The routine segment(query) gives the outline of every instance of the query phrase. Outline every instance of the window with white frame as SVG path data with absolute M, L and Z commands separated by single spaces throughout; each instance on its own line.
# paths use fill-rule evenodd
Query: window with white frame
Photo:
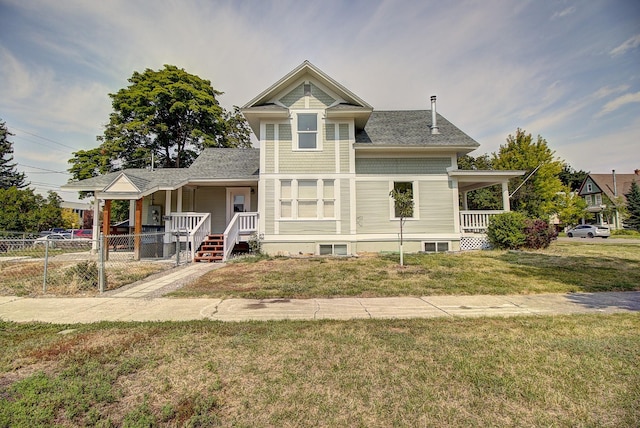
M 409 216 L 404 216 L 407 218 L 411 218 L 415 217 L 415 195 L 412 182 L 393 182 L 393 189 L 400 193 L 409 193 L 411 196 L 414 205 L 413 214 Z M 393 211 L 394 215 L 394 218 L 401 218 L 399 204 L 394 199 L 394 207 Z
M 301 150 L 313 150 L 318 149 L 318 113 L 297 113 L 297 148 Z
M 331 219 L 335 218 L 335 183 L 333 179 L 326 179 L 322 180 L 280 180 L 280 218 L 285 219 Z

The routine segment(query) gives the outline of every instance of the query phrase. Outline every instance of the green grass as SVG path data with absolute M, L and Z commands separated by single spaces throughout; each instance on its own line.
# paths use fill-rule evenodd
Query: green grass
M 69 326 L 0 323 L 0 427 L 67 426 L 299 426 L 342 427 L 437 426 L 590 426 L 635 427 L 640 425 L 640 319 L 636 314 L 512 318 L 274 322 L 107 323 Z
M 554 243 L 549 249 L 538 251 L 487 251 L 429 254 L 409 254 L 405 256 L 406 267 L 399 267 L 398 255 L 368 255 L 357 258 L 273 258 L 263 257 L 242 259 L 205 275 L 196 281 L 172 293 L 176 297 L 298 298 L 335 297 L 422 296 L 431 295 L 514 294 L 640 290 L 640 244 L 593 245 L 570 242 L 572 243 Z

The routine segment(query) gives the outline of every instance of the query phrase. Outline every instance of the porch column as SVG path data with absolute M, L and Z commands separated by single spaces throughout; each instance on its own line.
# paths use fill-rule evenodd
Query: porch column
M 142 219 L 143 197 L 135 201 L 135 215 L 134 238 L 134 260 L 140 260 L 141 252 L 141 243 L 142 223 Z
M 92 232 L 93 239 L 92 244 L 92 253 L 96 254 L 99 248 L 98 242 L 100 231 L 100 212 L 99 199 L 94 195 L 93 217 Z
M 503 205 L 503 209 L 506 213 L 510 211 L 510 200 L 509 195 L 508 182 L 504 181 L 506 182 L 502 182 L 502 193 Z
M 463 210 L 466 211 L 468 210 L 468 193 L 467 191 L 463 191 Z
M 183 188 L 181 187 L 177 189 L 177 212 L 180 213 L 182 212 L 183 208 Z
M 107 237 L 110 233 L 110 220 L 111 204 L 111 200 L 105 200 L 103 210 L 103 217 L 102 232 L 104 236 L 103 248 L 104 259 L 108 261 L 109 255 L 109 250 L 108 239 Z
M 165 231 L 163 245 L 163 258 L 168 259 L 171 255 L 171 239 L 172 235 L 170 215 L 171 213 L 171 190 L 165 190 L 165 215 L 167 219 L 164 222 Z

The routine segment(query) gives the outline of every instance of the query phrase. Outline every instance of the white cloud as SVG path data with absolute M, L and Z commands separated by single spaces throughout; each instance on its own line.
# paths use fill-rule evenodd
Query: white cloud
M 610 56 L 615 57 L 621 55 L 632 49 L 634 49 L 640 45 L 640 34 L 636 34 L 628 39 L 620 45 L 610 51 Z
M 635 93 L 629 93 L 621 96 L 605 104 L 601 111 L 595 117 L 600 117 L 612 112 L 628 104 L 635 103 L 640 103 L 640 91 Z
M 551 20 L 559 19 L 572 14 L 576 11 L 576 6 L 572 6 L 558 12 L 556 12 L 552 15 Z

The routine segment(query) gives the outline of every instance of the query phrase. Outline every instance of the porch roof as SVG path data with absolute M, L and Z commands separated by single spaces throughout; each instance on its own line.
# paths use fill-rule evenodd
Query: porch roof
M 94 192 L 101 197 L 105 197 L 109 199 L 137 199 L 160 190 L 174 190 L 190 183 L 204 183 L 250 181 L 258 181 L 259 175 L 259 149 L 206 148 L 189 168 L 156 169 L 152 171 L 145 169 L 127 169 L 88 179 L 68 183 L 61 187 L 65 190 Z
M 527 171 L 519 170 L 453 170 L 448 172 L 448 175 L 453 178 L 457 179 L 458 183 L 458 189 L 464 192 L 478 189 L 506 182 L 510 179 L 524 175 Z

